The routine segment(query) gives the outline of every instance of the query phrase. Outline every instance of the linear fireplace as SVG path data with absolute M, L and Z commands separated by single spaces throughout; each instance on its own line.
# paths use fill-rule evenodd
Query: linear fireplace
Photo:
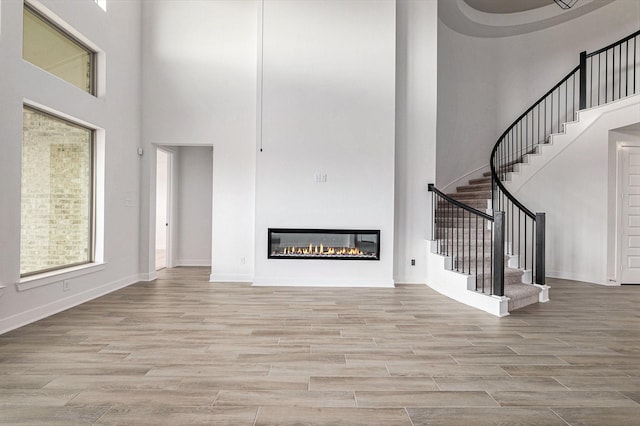
M 300 229 L 268 228 L 268 259 L 329 259 L 352 260 L 380 260 L 380 230 L 312 229 Z

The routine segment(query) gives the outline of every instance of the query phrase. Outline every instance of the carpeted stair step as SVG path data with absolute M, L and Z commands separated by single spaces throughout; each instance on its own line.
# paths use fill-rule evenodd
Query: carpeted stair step
M 482 199 L 486 200 L 491 199 L 491 190 L 487 191 L 478 191 L 459 193 L 451 193 L 446 195 L 452 198 L 459 201 L 464 202 L 464 200 L 473 200 Z
M 468 192 L 487 191 L 491 191 L 491 186 L 492 188 L 491 182 L 487 182 L 489 183 L 482 183 L 466 185 L 456 187 L 456 191 L 459 193 Z
M 462 200 L 463 204 L 478 210 L 483 211 L 488 208 L 488 198 L 478 198 L 476 199 L 470 199 L 463 201 Z M 443 201 L 439 201 L 436 205 L 437 209 L 442 208 L 452 208 L 450 203 Z
M 492 181 L 490 171 L 488 175 L 481 178 L 478 178 L 469 180 L 469 185 L 484 184 L 491 184 Z
M 505 289 L 507 285 L 518 284 L 522 284 L 522 277 L 524 273 L 522 270 L 511 268 L 505 268 L 504 277 Z M 484 275 L 481 273 L 478 274 L 478 283 L 481 284 L 484 278 L 485 286 L 486 287 L 492 283 L 492 276 L 490 271 L 486 271 Z
M 477 290 L 491 295 L 491 287 L 493 283 L 491 270 L 492 266 L 492 231 L 488 228 L 486 220 L 465 211 L 445 201 L 439 200 L 435 207 L 435 233 L 434 238 L 439 241 L 440 254 L 451 257 L 451 267 L 458 272 L 476 276 Z M 509 298 L 508 310 L 511 311 L 538 302 L 540 289 L 534 286 L 522 283 L 524 270 L 506 267 L 510 257 L 506 254 L 504 261 L 505 266 L 504 273 L 505 296 Z M 491 171 L 483 172 L 483 177 L 470 180 L 468 184 L 456 187 L 456 192 L 447 195 L 460 202 L 482 212 L 488 208 L 492 195 L 492 182 Z M 523 161 L 513 161 L 499 168 L 498 173 L 503 175 L 514 171 L 515 167 Z
M 539 294 L 541 289 L 533 285 L 520 283 L 505 285 L 505 296 L 509 298 L 508 309 L 510 312 L 539 302 Z

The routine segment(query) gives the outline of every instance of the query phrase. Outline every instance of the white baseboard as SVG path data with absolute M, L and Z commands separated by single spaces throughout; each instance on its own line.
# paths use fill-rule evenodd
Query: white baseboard
M 385 280 L 357 279 L 357 278 L 332 279 L 328 278 L 310 278 L 306 277 L 302 278 L 294 277 L 255 277 L 253 281 L 253 286 L 286 286 L 309 287 L 348 287 L 371 288 L 394 288 L 394 283 L 393 279 Z
M 176 263 L 175 266 L 211 266 L 211 259 L 177 259 L 175 263 Z
M 107 294 L 143 280 L 141 274 L 136 274 L 131 276 L 118 280 L 78 293 L 66 298 L 58 300 L 0 320 L 0 335 L 7 332 L 18 328 L 50 316 Z
M 426 281 L 416 281 L 415 279 L 407 277 L 400 277 L 394 279 L 394 285 L 406 284 L 417 285 L 426 285 Z
M 147 282 L 156 280 L 158 276 L 157 273 L 157 271 L 153 271 L 153 272 L 139 274 L 139 281 L 143 281 Z
M 606 279 L 602 280 L 596 280 L 593 276 L 589 275 L 578 274 L 570 272 L 564 271 L 551 271 L 547 270 L 545 276 L 553 278 L 571 280 L 576 281 L 580 281 L 588 283 L 601 285 L 608 286 L 619 286 L 619 283 L 614 283 L 610 282 Z
M 253 280 L 253 276 L 249 274 L 220 274 L 212 273 L 209 280 L 210 282 L 219 283 L 227 282 L 238 283 L 251 283 Z

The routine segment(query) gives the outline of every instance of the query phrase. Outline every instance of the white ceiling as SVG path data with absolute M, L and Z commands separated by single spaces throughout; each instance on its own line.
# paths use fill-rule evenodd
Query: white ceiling
M 441 22 L 453 30 L 462 34 L 478 37 L 504 37 L 533 32 L 569 21 L 613 2 L 615 0 L 579 0 L 571 9 L 565 10 L 556 5 L 553 0 L 438 0 L 438 12 Z
M 467 4 L 477 10 L 488 13 L 496 13 L 500 14 L 522 12 L 546 6 L 554 3 L 553 0 L 464 0 Z

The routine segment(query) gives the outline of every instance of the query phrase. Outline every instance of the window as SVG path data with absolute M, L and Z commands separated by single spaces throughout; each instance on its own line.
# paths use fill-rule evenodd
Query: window
M 87 92 L 95 95 L 95 76 L 94 71 L 95 53 L 33 9 L 25 4 L 23 15 L 23 59 L 61 78 Z
M 92 262 L 93 258 L 94 154 L 94 130 L 25 106 L 23 112 L 22 172 L 21 201 L 21 232 L 20 275 L 25 276 Z

